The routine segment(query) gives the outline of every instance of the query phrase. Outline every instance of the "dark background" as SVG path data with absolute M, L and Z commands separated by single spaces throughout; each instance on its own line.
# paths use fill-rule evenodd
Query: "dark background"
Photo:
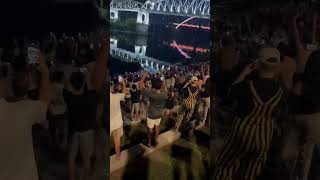
M 6 0 L 7 2 L 0 1 L 0 27 L 1 39 L 11 34 L 24 34 L 40 36 L 49 32 L 86 32 L 94 30 L 103 25 L 103 21 L 99 17 L 97 9 L 93 5 L 93 0 L 26 0 L 22 1 Z

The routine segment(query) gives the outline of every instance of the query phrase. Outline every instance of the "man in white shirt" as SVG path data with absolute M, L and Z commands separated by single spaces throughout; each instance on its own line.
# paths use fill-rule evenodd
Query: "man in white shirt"
M 36 123 L 41 123 L 46 120 L 47 107 L 49 100 L 50 88 L 49 73 L 42 54 L 40 52 L 39 69 L 41 73 L 41 78 L 39 94 L 39 100 L 35 101 L 27 99 L 28 86 L 30 85 L 30 77 L 28 72 L 26 71 L 15 72 L 12 83 L 12 88 L 14 96 L 0 99 L 0 120 L 1 124 L 0 129 L 0 163 L 0 179 L 15 180 L 27 179 L 30 180 L 38 180 L 38 174 L 35 159 L 32 138 L 32 126 Z
M 123 122 L 121 110 L 120 102 L 125 100 L 126 91 L 125 82 L 121 82 L 122 88 L 122 93 L 115 93 L 115 87 L 113 86 L 111 87 L 110 100 L 110 136 L 112 135 L 114 139 L 115 148 L 116 152 L 116 159 L 120 160 L 121 148 L 121 144 L 120 140 L 123 134 Z

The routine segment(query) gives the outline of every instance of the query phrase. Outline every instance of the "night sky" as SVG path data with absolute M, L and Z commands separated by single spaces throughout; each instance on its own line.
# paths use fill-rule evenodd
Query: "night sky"
M 24 2 L 19 2 L 12 0 L 5 2 L 1 1 L 0 6 L 0 32 L 40 32 L 57 31 L 66 32 L 89 31 L 95 28 L 100 23 L 98 16 L 98 12 L 92 4 L 90 0 L 27 0 Z

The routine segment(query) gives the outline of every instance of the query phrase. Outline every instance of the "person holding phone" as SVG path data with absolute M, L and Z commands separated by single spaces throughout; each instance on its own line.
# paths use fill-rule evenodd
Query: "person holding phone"
M 69 180 L 75 180 L 76 159 L 79 149 L 83 161 L 84 171 L 84 179 L 90 179 L 92 170 L 91 163 L 91 158 L 94 152 L 96 118 L 99 101 L 99 93 L 100 93 L 105 81 L 107 66 L 109 49 L 108 48 L 108 43 L 109 37 L 107 33 L 104 34 L 104 46 L 100 50 L 93 67 L 90 72 L 84 73 L 79 70 L 72 73 L 63 91 L 64 100 L 67 104 L 69 118 L 68 131 L 69 136 L 68 161 Z

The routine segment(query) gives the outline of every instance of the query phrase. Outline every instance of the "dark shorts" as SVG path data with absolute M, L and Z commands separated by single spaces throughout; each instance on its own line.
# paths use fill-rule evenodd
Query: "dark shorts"
M 65 114 L 58 115 L 54 115 L 50 113 L 48 115 L 49 124 L 49 128 L 52 129 L 52 128 L 57 129 L 62 129 L 65 127 L 65 123 L 66 117 L 65 119 Z

